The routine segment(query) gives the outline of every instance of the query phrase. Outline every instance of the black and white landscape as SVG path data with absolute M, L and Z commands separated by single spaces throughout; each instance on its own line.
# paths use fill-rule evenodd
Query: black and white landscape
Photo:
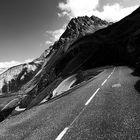
M 103 20 L 95 15 L 89 16 L 81 16 L 72 18 L 67 25 L 65 30 L 61 35 L 59 39 L 49 46 L 41 55 L 30 62 L 17 65 L 6 69 L 2 69 L 3 72 L 0 75 L 0 140 L 84 140 L 140 140 L 140 8 L 138 8 L 127 16 L 116 22 L 116 21 Z

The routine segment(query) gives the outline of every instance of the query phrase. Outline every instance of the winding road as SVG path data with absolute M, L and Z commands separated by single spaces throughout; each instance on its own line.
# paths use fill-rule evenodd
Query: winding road
M 33 108 L 22 113 L 18 115 L 7 119 L 0 123 L 0 140 L 140 140 L 140 93 L 133 87 L 140 78 L 131 75 L 132 71 L 129 67 L 114 67 L 114 68 L 106 69 L 94 79 L 79 88 L 75 89 L 68 94 L 60 98 Z

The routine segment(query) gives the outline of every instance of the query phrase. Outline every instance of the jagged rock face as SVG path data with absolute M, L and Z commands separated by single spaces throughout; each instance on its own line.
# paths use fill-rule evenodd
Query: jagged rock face
M 10 93 L 14 93 L 18 91 L 22 86 L 23 85 L 27 83 L 28 81 L 32 79 L 34 75 L 38 72 L 42 65 L 42 61 L 35 60 L 35 61 L 25 64 L 22 64 L 11 68 L 6 71 L 0 75 L 0 94 L 3 95 L 9 95 Z
M 60 39 L 65 38 L 80 38 L 81 35 L 81 37 L 83 36 L 89 34 L 87 33 L 92 33 L 100 29 L 101 28 L 105 27 L 103 26 L 108 26 L 109 23 L 106 21 L 104 21 L 102 20 L 97 17 L 93 16 L 89 17 L 86 16 L 84 17 L 73 18 L 69 23 L 66 30 L 63 34 Z
M 52 54 L 53 50 L 53 46 L 51 46 L 46 50 L 44 51 L 38 59 L 39 60 L 46 61 L 44 59 L 50 58 L 48 57 Z
M 83 17 L 73 18 L 69 23 L 65 31 L 60 38 L 58 42 L 58 43 L 57 47 L 59 48 L 61 46 L 65 46 L 63 47 L 64 51 L 66 51 L 70 45 L 78 39 L 88 34 L 94 33 L 96 31 L 102 28 L 104 28 L 113 23 L 109 23 L 106 21 L 102 20 L 99 18 L 94 16 L 88 17 L 89 16 L 85 16 Z

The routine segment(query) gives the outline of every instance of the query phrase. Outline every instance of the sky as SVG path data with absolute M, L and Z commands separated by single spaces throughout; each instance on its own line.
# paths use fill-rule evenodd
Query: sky
M 72 17 L 84 16 L 86 15 L 89 16 L 94 15 L 99 17 L 102 19 L 115 22 L 130 14 L 133 11 L 140 5 L 139 0 L 0 0 L 0 67 L 8 67 L 22 63 L 31 61 L 31 60 L 40 56 L 42 52 L 59 39 L 60 35 L 64 32 L 66 26 Z

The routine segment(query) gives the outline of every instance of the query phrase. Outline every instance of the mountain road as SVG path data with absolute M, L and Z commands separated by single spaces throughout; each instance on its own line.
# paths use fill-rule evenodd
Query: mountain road
M 82 86 L 72 91 L 68 94 L 51 102 L 45 103 L 41 105 L 37 106 L 25 111 L 20 114 L 6 119 L 0 123 L 0 140 L 140 140 L 140 94 L 135 88 L 135 84 L 140 78 L 132 75 L 132 69 L 125 67 L 115 67 L 113 68 L 106 69 L 94 79 Z

